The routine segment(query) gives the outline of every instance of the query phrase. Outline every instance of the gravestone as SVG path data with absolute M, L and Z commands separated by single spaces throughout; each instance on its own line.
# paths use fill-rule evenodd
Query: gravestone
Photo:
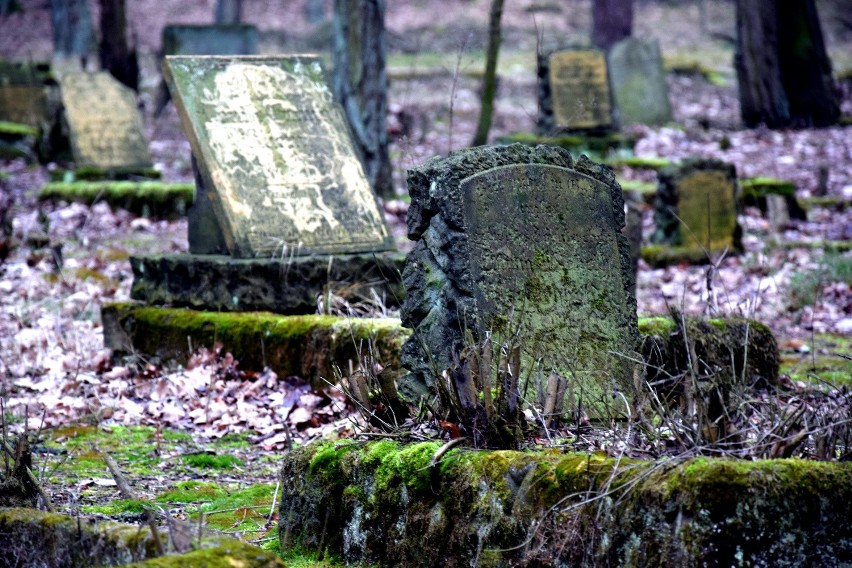
M 318 59 L 312 56 L 285 57 L 168 57 L 165 71 L 193 151 L 193 166 L 196 178 L 195 202 L 189 210 L 189 254 L 131 258 L 134 280 L 131 297 L 152 304 L 166 304 L 218 311 L 262 310 L 285 314 L 316 313 L 318 295 L 332 293 L 354 302 L 377 293 L 393 308 L 402 294 L 401 281 L 402 255 L 387 252 L 394 246 L 381 211 L 358 160 L 340 108 L 333 101 Z
M 412 337 L 403 347 L 403 365 L 411 372 L 400 384 L 405 395 L 416 397 L 431 392 L 440 373 L 451 366 L 455 355 L 463 352 L 466 332 L 479 342 L 490 332 L 494 341 L 505 340 L 519 327 L 524 367 L 522 377 L 540 367 L 546 374 L 554 371 L 575 381 L 585 409 L 599 408 L 604 398 L 611 400 L 613 388 L 632 391 L 632 364 L 618 354 L 631 356 L 638 336 L 634 283 L 627 239 L 620 231 L 624 224 L 623 196 L 611 170 L 582 157 L 575 161 L 568 152 L 555 147 L 514 145 L 500 147 L 478 147 L 452 153 L 448 158 L 435 158 L 409 171 L 408 182 L 412 202 L 408 215 L 409 238 L 417 242 L 407 258 L 403 279 L 407 293 L 402 312 L 403 325 L 413 329 Z
M 92 73 L 69 73 L 61 78 L 62 100 L 69 129 L 72 152 L 77 167 L 90 167 L 106 170 L 141 170 L 151 168 L 152 164 L 140 114 L 137 105 L 135 93 L 105 72 Z
M 569 49 L 554 51 L 547 55 L 539 55 L 538 60 L 539 98 L 539 128 L 541 132 L 547 134 L 559 131 L 574 131 L 605 132 L 613 127 L 611 98 L 606 59 L 602 51 L 587 49 Z
M 172 91 L 203 182 L 198 200 L 207 200 L 229 253 L 235 257 L 282 257 L 326 253 L 349 253 L 390 250 L 393 243 L 377 202 L 353 147 L 341 109 L 334 103 L 317 56 L 273 57 L 208 57 L 174 56 L 166 58 L 165 75 Z M 197 252 L 210 252 L 200 243 Z
M 168 25 L 163 28 L 162 39 L 162 52 L 164 56 L 173 55 L 251 55 L 257 53 L 258 34 L 255 26 L 243 24 L 226 24 L 222 25 Z
M 161 53 L 162 57 L 173 55 L 253 55 L 257 53 L 258 35 L 257 29 L 254 25 L 240 24 L 218 24 L 214 25 L 168 25 L 163 28 Z M 155 106 L 155 115 L 159 115 L 166 106 L 170 100 L 170 93 L 165 79 L 159 84 Z
M 45 64 L 15 63 L 0 60 L 0 121 L 24 124 L 38 128 L 42 128 L 48 119 L 48 104 L 50 83 L 55 84 L 50 78 L 49 66 Z
M 627 38 L 613 45 L 607 56 L 607 60 L 613 99 L 619 124 L 623 125 L 636 124 L 659 125 L 672 121 L 672 117 L 664 69 L 658 41 Z
M 684 261 L 707 262 L 711 260 L 711 256 L 725 250 L 736 252 L 742 249 L 741 237 L 742 231 L 737 220 L 737 180 L 735 167 L 731 164 L 711 159 L 692 158 L 663 168 L 658 172 L 658 189 L 655 202 L 655 230 L 651 240 L 659 254 L 650 258 L 643 251 L 643 256 L 653 264 Z

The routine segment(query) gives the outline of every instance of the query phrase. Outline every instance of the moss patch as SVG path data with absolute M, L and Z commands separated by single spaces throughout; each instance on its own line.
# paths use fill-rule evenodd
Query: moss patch
M 30 125 L 5 121 L 0 121 L 0 137 L 9 136 L 17 137 L 36 136 L 38 135 L 38 129 Z
M 189 454 L 183 457 L 183 462 L 192 467 L 204 469 L 221 469 L 230 470 L 244 465 L 242 461 L 234 456 L 225 454 L 219 454 L 199 453 L 197 454 Z
M 169 184 L 156 181 L 78 181 L 70 183 L 62 182 L 51 182 L 42 187 L 39 194 L 39 200 L 78 202 L 88 204 L 104 201 L 114 208 L 121 208 L 138 215 L 174 218 L 184 215 L 188 206 L 192 204 L 194 197 L 194 184 L 186 183 L 173 183 Z

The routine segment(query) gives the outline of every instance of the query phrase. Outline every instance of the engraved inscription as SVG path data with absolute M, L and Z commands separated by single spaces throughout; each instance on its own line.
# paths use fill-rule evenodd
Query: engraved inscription
M 554 118 L 557 126 L 570 129 L 587 129 L 607 127 L 612 124 L 612 112 L 605 57 L 602 53 L 590 50 L 572 50 L 555 52 L 549 56 L 549 78 L 551 86 Z

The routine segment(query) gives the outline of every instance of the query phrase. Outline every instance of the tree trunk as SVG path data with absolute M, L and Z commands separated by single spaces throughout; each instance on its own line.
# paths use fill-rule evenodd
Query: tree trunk
M 128 45 L 126 10 L 125 0 L 100 0 L 100 28 L 101 32 L 100 53 L 101 68 L 109 72 L 119 81 L 134 90 L 138 90 L 139 78 L 139 72 L 137 52 Z
M 51 0 L 51 18 L 53 27 L 54 43 L 54 53 L 61 57 L 78 56 L 84 58 L 92 51 L 95 45 L 91 17 L 88 6 L 87 0 Z
M 737 50 L 735 58 L 742 118 L 748 128 L 762 123 L 770 128 L 826 126 L 836 123 L 840 114 L 838 101 L 831 74 L 831 65 L 827 56 L 814 0 L 791 0 L 783 2 L 755 2 L 748 0 L 737 0 Z
M 368 178 L 375 192 L 382 197 L 392 197 L 394 193 L 386 127 L 388 105 L 387 100 L 388 83 L 385 69 L 386 39 L 384 24 L 384 0 L 335 0 L 333 24 L 333 57 L 334 63 L 333 88 L 336 99 L 342 105 Z
M 217 0 L 215 15 L 215 24 L 239 24 L 242 20 L 242 0 Z
M 20 10 L 21 6 L 17 0 L 0 0 L 0 16 L 4 16 Z
M 614 44 L 620 40 L 631 36 L 633 20 L 633 0 L 595 0 L 593 4 L 592 19 L 593 19 L 592 44 L 599 49 L 606 51 Z
M 481 107 L 478 125 L 472 144 L 473 146 L 486 145 L 492 120 L 493 106 L 497 85 L 496 71 L 501 41 L 501 22 L 504 0 L 492 0 L 489 24 L 489 39 L 483 84 Z

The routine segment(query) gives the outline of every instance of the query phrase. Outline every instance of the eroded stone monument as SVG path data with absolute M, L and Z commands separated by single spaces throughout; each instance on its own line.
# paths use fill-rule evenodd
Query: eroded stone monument
M 686 261 L 697 262 L 709 262 L 712 256 L 726 250 L 731 253 L 740 251 L 742 230 L 737 221 L 737 180 L 735 167 L 731 164 L 711 159 L 693 158 L 661 169 L 658 173 L 658 188 L 655 205 L 655 231 L 650 239 L 655 246 L 643 252 L 643 256 L 652 264 Z
M 639 124 L 658 125 L 670 122 L 672 118 L 667 85 L 658 41 L 628 38 L 614 44 L 607 55 L 607 61 L 613 100 L 619 125 Z
M 15 63 L 0 61 L 0 121 L 4 121 L 29 125 L 33 127 L 42 128 L 48 120 L 49 107 L 48 103 L 49 91 L 49 67 L 46 65 Z
M 590 49 L 568 49 L 554 51 L 547 55 L 540 55 L 538 59 L 539 94 L 539 130 L 543 133 L 550 133 L 560 131 L 579 131 L 600 132 L 609 130 L 613 127 L 611 98 L 606 59 L 603 52 Z
M 348 134 L 346 123 L 328 87 L 318 58 L 309 56 L 279 57 L 174 57 L 166 59 L 165 73 L 188 136 L 208 200 L 231 256 L 243 258 L 391 250 L 392 242 L 380 210 Z
M 594 407 L 616 389 L 632 390 L 632 365 L 627 358 L 635 349 L 638 332 L 629 245 L 621 230 L 624 225 L 623 196 L 611 170 L 582 157 L 575 161 L 568 152 L 555 147 L 514 145 L 502 147 L 479 147 L 453 153 L 447 158 L 435 158 L 409 171 L 408 184 L 412 199 L 408 217 L 409 238 L 417 242 L 408 256 L 404 273 L 407 296 L 403 306 L 403 324 L 414 329 L 403 349 L 403 364 L 411 373 L 400 386 L 404 393 L 414 397 L 431 391 L 436 378 L 464 348 L 466 330 L 479 342 L 490 332 L 497 341 L 520 329 L 525 374 L 537 367 L 547 373 L 556 372 L 575 382 L 587 408 Z
M 121 84 L 106 72 L 92 73 L 69 73 L 61 78 L 62 100 L 69 129 L 72 152 L 77 167 L 92 167 L 104 170 L 143 170 L 153 167 L 135 94 L 132 90 Z

